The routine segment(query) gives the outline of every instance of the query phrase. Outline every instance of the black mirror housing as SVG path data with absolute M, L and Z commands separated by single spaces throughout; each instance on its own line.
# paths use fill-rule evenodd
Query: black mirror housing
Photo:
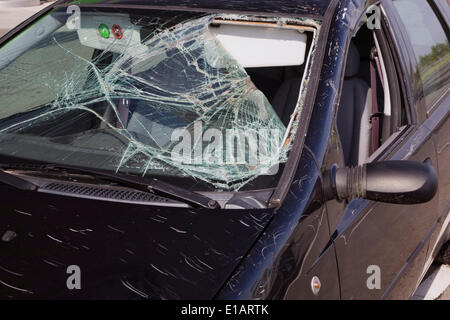
M 422 163 L 413 161 L 383 161 L 363 165 L 353 168 L 340 168 L 333 166 L 331 170 L 326 172 L 323 179 L 325 200 L 335 199 L 340 200 L 358 198 L 362 198 L 374 201 L 398 204 L 415 204 L 428 202 L 435 196 L 438 186 L 438 178 L 435 170 L 429 162 Z

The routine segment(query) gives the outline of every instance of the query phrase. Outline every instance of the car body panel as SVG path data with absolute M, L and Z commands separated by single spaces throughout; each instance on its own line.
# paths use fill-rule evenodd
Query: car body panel
M 4 298 L 33 299 L 37 298 L 46 299 L 134 299 L 138 298 L 159 299 L 208 299 L 215 294 L 273 215 L 273 210 L 219 210 L 157 207 L 100 201 L 31 192 L 18 191 L 10 187 L 0 185 L 0 194 L 2 205 L 1 234 L 11 231 L 17 235 L 9 241 L 0 241 L 0 271 L 1 277 L 0 296 Z M 81 290 L 68 290 L 66 286 L 67 268 L 73 264 L 81 269 Z
M 353 200 L 345 210 L 344 215 L 339 223 L 333 236 L 335 242 L 341 281 L 341 299 L 370 299 L 389 298 L 402 299 L 409 298 L 417 287 L 427 268 L 425 262 L 430 255 L 428 249 L 430 236 L 434 229 L 438 216 L 438 205 L 439 197 L 435 196 L 433 200 L 425 204 L 410 206 L 389 205 L 360 199 Z M 429 158 L 436 168 L 438 164 L 433 133 L 433 129 L 428 128 L 424 121 L 424 107 L 422 99 L 423 93 L 416 71 L 416 62 L 410 47 L 404 38 L 399 38 L 395 43 L 403 62 L 403 74 L 407 83 L 412 85 L 407 86 L 413 122 L 410 128 L 395 138 L 398 142 L 395 147 L 384 151 L 378 160 L 413 160 L 421 162 Z M 366 282 L 370 275 L 369 269 L 372 265 L 381 269 L 381 288 L 369 289 Z M 394 35 L 402 34 L 399 26 L 395 24 L 392 18 L 396 14 L 388 14 L 388 24 L 392 27 Z M 386 12 L 394 13 L 387 3 L 382 2 Z M 417 119 L 418 123 L 414 124 L 413 119 Z M 340 214 L 339 210 L 334 214 Z
M 326 210 L 320 200 L 320 172 L 315 161 L 314 156 L 310 153 L 304 153 L 301 158 L 299 168 L 283 205 L 276 213 L 270 224 L 249 254 L 245 258 L 233 276 L 218 296 L 219 299 L 302 299 L 324 298 L 335 299 L 339 298 L 339 287 L 337 273 L 337 268 L 333 247 L 329 245 L 329 234 Z M 322 273 L 327 275 L 329 281 L 323 281 L 323 288 L 318 296 L 314 296 L 309 289 L 310 278 L 316 274 L 317 270 L 327 271 Z

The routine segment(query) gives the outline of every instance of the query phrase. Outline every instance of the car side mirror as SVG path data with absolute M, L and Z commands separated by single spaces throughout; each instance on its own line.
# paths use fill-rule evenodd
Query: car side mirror
M 438 179 L 435 171 L 429 160 L 423 163 L 412 161 L 383 161 L 363 165 L 353 168 L 339 168 L 336 164 L 324 174 L 323 183 L 324 196 L 326 201 L 333 199 L 342 200 L 346 199 L 361 198 L 374 201 L 398 204 L 415 204 L 428 202 L 435 196 L 438 186 Z

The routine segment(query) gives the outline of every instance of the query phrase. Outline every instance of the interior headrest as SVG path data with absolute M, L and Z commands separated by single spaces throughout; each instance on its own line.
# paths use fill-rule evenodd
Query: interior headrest
M 357 48 L 354 44 L 353 42 L 350 42 L 349 50 L 347 58 L 347 61 L 345 73 L 345 77 L 352 77 L 358 74 L 360 65 L 360 56 L 359 52 Z

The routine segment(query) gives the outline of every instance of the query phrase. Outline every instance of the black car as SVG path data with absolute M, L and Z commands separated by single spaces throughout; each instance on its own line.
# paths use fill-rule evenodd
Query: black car
M 450 231 L 450 53 L 449 36 L 450 6 L 447 0 L 215 0 L 123 0 L 73 1 L 59 0 L 0 38 L 0 298 L 9 299 L 409 299 L 443 246 L 440 258 L 448 262 Z

